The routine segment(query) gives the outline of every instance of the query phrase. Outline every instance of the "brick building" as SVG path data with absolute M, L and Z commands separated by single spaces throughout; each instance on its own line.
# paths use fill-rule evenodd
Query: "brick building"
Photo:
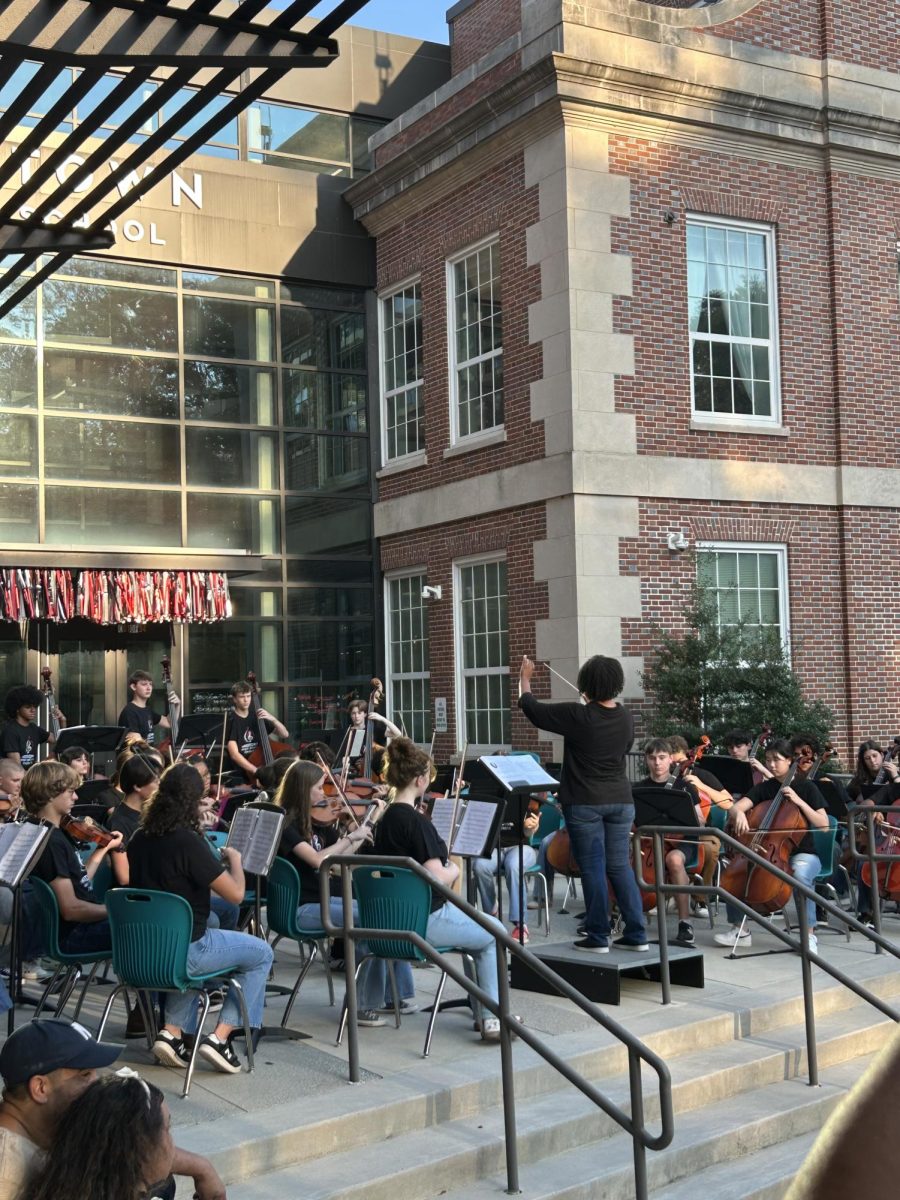
M 898 524 L 894 385 L 900 347 L 897 251 L 900 226 L 900 48 L 897 4 L 862 0 L 716 0 L 703 6 L 630 0 L 463 0 L 450 10 L 452 78 L 374 137 L 375 171 L 346 192 L 356 216 L 376 239 L 381 342 L 381 444 L 375 524 L 385 585 L 389 705 L 424 740 L 437 717 L 439 756 L 461 746 L 536 745 L 514 707 L 511 675 L 523 651 L 533 651 L 570 679 L 591 652 L 619 654 L 627 666 L 627 697 L 641 705 L 640 672 L 655 622 L 675 628 L 696 572 L 717 593 L 720 615 L 781 628 L 808 693 L 834 708 L 841 755 L 860 737 L 893 733 L 897 724 Z M 549 695 L 571 696 L 564 683 L 543 676 Z

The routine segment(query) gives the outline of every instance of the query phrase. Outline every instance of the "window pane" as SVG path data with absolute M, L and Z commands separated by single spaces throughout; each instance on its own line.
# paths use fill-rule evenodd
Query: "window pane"
M 236 495 L 219 494 L 215 495 L 190 493 L 187 498 L 188 545 L 192 547 L 212 547 L 225 550 L 248 549 L 253 553 L 277 554 L 280 548 L 278 500 Z
M 7 414 L 0 414 L 0 475 L 11 476 L 37 476 L 36 419 L 32 417 Z
M 274 297 L 274 285 L 271 281 L 187 270 L 183 270 L 182 275 L 183 287 L 185 291 L 222 293 L 258 299 Z
M 280 590 L 264 589 L 231 585 L 230 590 L 234 615 L 238 617 L 262 616 L 266 617 L 280 616 L 282 612 L 282 599 Z
M 277 439 L 272 435 L 213 428 L 188 428 L 185 433 L 186 445 L 187 485 L 193 486 L 242 487 L 259 491 L 278 488 Z
M 372 160 L 368 147 L 368 138 L 384 127 L 382 123 L 355 117 L 351 118 L 353 144 L 352 149 L 353 167 L 354 177 L 368 172 L 372 169 Z
M 185 350 L 186 354 L 236 359 L 270 361 L 273 357 L 273 312 L 270 307 L 235 301 L 184 296 Z
M 367 381 L 365 375 L 332 374 L 307 370 L 284 369 L 283 374 L 285 424 L 305 428 L 338 433 L 362 433 L 366 431 L 366 411 Z
M 341 588 L 319 587 L 293 588 L 288 590 L 287 612 L 290 617 L 305 616 L 309 617 L 332 616 L 371 616 L 373 612 L 374 594 L 371 587 Z
M 219 363 L 209 363 L 186 360 L 185 365 L 185 414 L 187 419 L 256 425 L 270 425 L 275 423 L 275 380 L 273 372 L 264 369 Z
M 177 427 L 120 422 L 108 420 L 47 417 L 44 422 L 45 440 L 45 470 L 48 477 L 128 483 L 180 483 L 180 453 Z
M 74 342 L 132 349 L 172 351 L 177 350 L 177 299 L 175 295 L 120 287 L 52 280 L 43 286 L 44 302 L 44 329 L 47 340 Z
M 44 402 L 45 408 L 116 413 L 137 416 L 177 419 L 179 414 L 177 362 L 175 360 L 49 349 L 44 354 Z
M 368 442 L 361 438 L 318 436 L 302 434 L 286 434 L 285 454 L 286 489 L 297 491 L 368 491 Z
M 368 501 L 360 501 L 288 497 L 286 501 L 286 549 L 289 554 L 315 555 L 346 554 L 368 558 L 371 554 L 371 511 Z
M 178 495 L 169 492 L 48 486 L 46 490 L 46 540 L 51 544 L 138 546 L 179 546 L 181 542 L 180 500 Z
M 288 678 L 304 682 L 310 682 L 337 677 L 370 678 L 374 667 L 372 644 L 373 629 L 371 622 L 335 621 L 295 621 L 288 624 Z
M 226 682 L 245 677 L 248 671 L 254 671 L 261 680 L 277 680 L 283 678 L 281 623 L 272 623 L 230 620 L 206 625 L 193 623 L 189 628 L 190 673 L 192 682 L 202 684 Z
M 33 127 L 37 122 L 37 118 L 45 114 L 59 100 L 63 98 L 72 86 L 72 77 L 70 69 L 64 69 L 50 79 L 45 89 L 34 101 L 29 115 L 21 118 L 20 122 L 22 126 Z M 17 66 L 7 83 L 0 89 L 0 109 L 6 110 L 19 96 L 26 86 L 32 81 L 39 71 L 39 64 L 34 62 L 25 62 Z M 63 120 L 58 124 L 57 129 L 67 131 L 71 129 L 71 121 Z
M 195 89 L 183 88 L 163 106 L 164 119 L 178 118 L 177 136 L 183 139 L 199 131 L 201 127 L 217 114 L 234 98 L 226 95 L 215 96 L 207 101 L 196 115 L 189 117 L 180 115 L 186 106 L 196 98 L 197 93 Z M 237 144 L 237 118 L 232 116 L 223 126 L 210 136 L 211 140 L 233 144 Z
M 11 408 L 24 409 L 32 409 L 36 407 L 37 398 L 36 379 L 36 350 L 31 347 L 2 345 L 0 349 L 0 405 Z
M 349 162 L 349 121 L 348 117 L 279 105 L 257 102 L 248 109 L 248 144 L 251 151 L 289 154 L 327 162 Z
M 159 286 L 175 288 L 176 284 L 176 274 L 174 270 L 154 266 L 103 258 L 74 257 L 66 262 L 57 270 L 56 276 L 79 277 L 92 280 L 135 284 L 139 286 Z
M 363 314 L 285 307 L 282 311 L 282 358 L 284 362 L 323 368 L 334 368 L 359 371 L 366 369 L 365 320 Z
M 31 293 L 0 319 L 0 335 L 22 341 L 34 341 L 36 334 L 36 318 L 35 295 Z M 18 285 L 14 285 L 0 292 L 0 300 L 5 300 L 13 294 Z
M 145 100 L 154 94 L 157 84 L 145 81 L 131 96 L 119 102 L 116 109 L 99 130 L 91 136 L 106 137 L 109 129 L 119 127 L 132 115 Z M 85 120 L 96 108 L 99 104 L 109 96 L 121 81 L 121 77 L 110 74 L 102 77 L 79 103 L 77 109 L 78 120 Z M 158 126 L 158 116 L 155 112 L 147 117 L 136 133 L 131 135 L 131 140 L 136 141 L 153 132 Z
M 0 537 L 7 541 L 19 543 L 36 543 L 38 539 L 38 490 L 36 486 L 28 487 L 19 484 L 5 483 L 0 485 Z

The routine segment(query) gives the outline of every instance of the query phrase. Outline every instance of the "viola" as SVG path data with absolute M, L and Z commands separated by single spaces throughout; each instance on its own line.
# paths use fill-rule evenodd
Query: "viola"
M 900 796 L 892 802 L 891 808 L 898 811 L 876 815 L 884 818 L 875 825 L 875 848 L 878 853 L 891 854 L 900 853 Z M 895 868 L 900 864 L 885 862 L 876 864 L 876 875 L 879 895 L 882 900 L 893 900 L 900 899 L 900 873 Z M 867 886 L 872 887 L 872 876 L 871 863 L 865 860 L 860 867 L 860 877 Z M 863 825 L 857 842 L 862 850 L 867 849 L 868 839 Z M 873 797 L 873 803 L 877 803 L 877 798 Z
M 798 770 L 802 777 L 808 781 L 814 781 L 819 771 L 824 764 L 836 755 L 836 751 L 830 744 L 826 744 L 818 757 L 805 756 L 797 760 Z
M 74 817 L 70 814 L 64 814 L 60 821 L 60 828 L 70 835 L 76 841 L 96 843 L 98 847 L 108 846 L 115 839 L 117 835 L 100 826 L 96 825 L 90 817 L 78 818 Z
M 801 843 L 808 830 L 804 815 L 795 804 L 787 802 L 784 793 L 799 772 L 799 763 L 795 760 L 791 765 L 774 799 L 755 805 L 747 815 L 750 830 L 744 839 L 747 847 L 788 874 L 791 852 Z M 720 883 L 723 888 L 761 913 L 768 914 L 780 911 L 789 903 L 792 890 L 790 885 L 764 870 L 758 870 L 744 855 L 737 853 L 722 872 Z

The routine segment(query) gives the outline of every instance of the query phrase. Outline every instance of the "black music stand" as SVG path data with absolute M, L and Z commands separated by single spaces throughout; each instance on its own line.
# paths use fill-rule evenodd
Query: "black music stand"
M 847 825 L 849 819 L 847 809 L 851 800 L 845 786 L 841 780 L 827 776 L 815 779 L 814 784 L 820 791 L 825 801 L 828 812 L 840 823 Z
M 127 732 L 122 726 L 100 726 L 70 726 L 61 730 L 55 744 L 54 751 L 57 757 L 65 750 L 76 745 L 87 751 L 90 759 L 92 774 L 94 770 L 94 761 L 97 754 L 107 758 L 115 756 L 118 751 Z
M 635 824 L 638 828 L 655 825 L 677 827 L 695 827 L 699 830 L 703 828 L 696 816 L 694 797 L 686 789 L 675 786 L 669 789 L 663 785 L 654 785 L 639 784 L 631 786 L 635 809 Z M 697 834 L 686 834 L 684 840 L 697 841 Z
M 179 723 L 178 749 L 184 746 L 203 748 L 204 756 L 208 758 L 225 724 L 225 712 L 218 713 L 198 713 L 182 717 Z
M 754 784 L 752 762 L 733 758 L 728 755 L 704 755 L 697 766 L 707 769 L 720 781 L 722 786 L 733 796 L 745 797 Z

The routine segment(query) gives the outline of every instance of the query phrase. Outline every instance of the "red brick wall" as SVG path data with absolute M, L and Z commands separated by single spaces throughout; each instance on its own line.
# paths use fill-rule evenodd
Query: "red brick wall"
M 630 176 L 632 217 L 614 222 L 612 250 L 632 256 L 633 296 L 615 300 L 616 329 L 635 336 L 636 374 L 617 381 L 617 409 L 636 413 L 639 451 L 646 453 L 722 459 L 804 463 L 829 466 L 835 463 L 835 428 L 826 191 L 822 177 L 813 172 L 617 136 L 610 139 L 610 170 Z M 685 213 L 690 212 L 775 224 L 783 420 L 790 437 L 764 437 L 689 430 L 691 414 Z M 670 226 L 662 218 L 668 209 L 677 216 Z
M 820 13 L 820 0 L 760 0 L 759 4 L 743 16 L 729 22 L 709 28 L 710 34 L 771 49 L 813 58 L 821 58 L 825 52 Z
M 520 715 L 516 706 L 518 666 L 523 653 L 534 653 L 535 622 L 548 616 L 548 584 L 534 582 L 533 543 L 546 537 L 545 509 L 543 503 L 467 521 L 420 529 L 412 533 L 380 540 L 381 571 L 385 572 L 425 566 L 429 585 L 441 585 L 443 598 L 429 605 L 431 697 L 447 697 L 449 734 L 437 736 L 435 751 L 437 761 L 445 761 L 456 750 L 455 733 L 456 728 L 454 635 L 453 562 L 462 557 L 505 552 L 507 567 L 510 669 L 510 700 L 512 715 L 512 745 L 518 749 L 538 749 L 536 730 Z
M 459 73 L 511 35 L 521 30 L 521 0 L 479 0 L 462 12 L 451 24 L 451 67 L 453 75 Z
M 378 287 L 384 289 L 414 274 L 420 274 L 422 292 L 427 466 L 381 479 L 379 493 L 383 500 L 542 458 L 544 451 L 543 423 L 530 420 L 530 383 L 542 375 L 542 349 L 528 345 L 528 305 L 540 298 L 540 268 L 527 266 L 525 229 L 538 220 L 538 188 L 525 190 L 523 156 L 518 152 L 443 201 L 428 207 L 378 239 Z M 504 357 L 504 407 L 507 441 L 446 459 L 442 455 L 450 443 L 446 258 L 480 239 L 499 231 Z

